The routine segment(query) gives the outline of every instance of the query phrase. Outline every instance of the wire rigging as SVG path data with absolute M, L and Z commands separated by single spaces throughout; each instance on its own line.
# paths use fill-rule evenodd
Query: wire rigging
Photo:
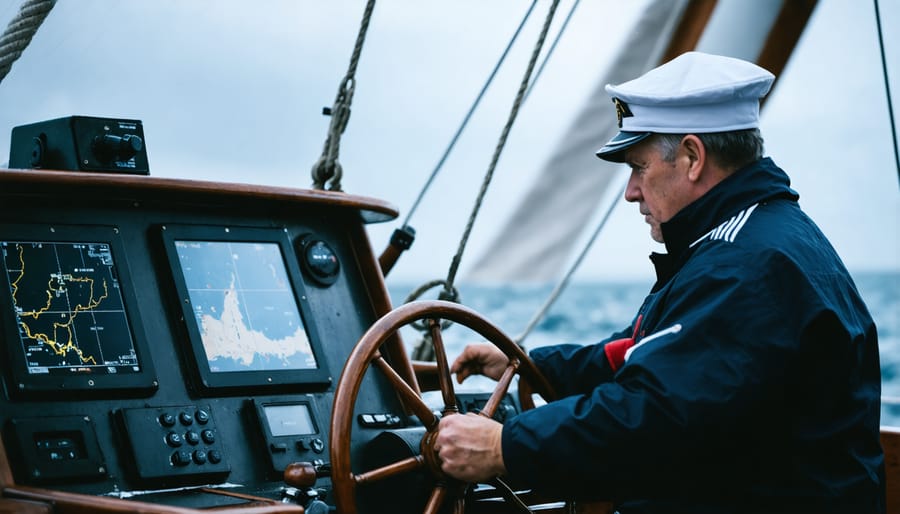
M 891 128 L 892 139 L 895 161 L 895 165 L 898 175 L 898 180 L 900 180 L 900 148 L 898 148 L 898 136 L 892 102 L 892 97 L 887 65 L 885 44 L 883 36 L 879 5 L 879 0 L 874 0 L 875 15 L 882 66 L 886 95 L 888 111 Z
M 459 301 L 459 296 L 454 284 L 455 278 L 470 234 L 497 165 L 500 156 L 529 86 L 532 81 L 532 76 L 556 10 L 559 4 L 559 0 L 553 0 L 527 66 L 526 71 L 520 84 L 507 121 L 502 131 L 485 175 L 456 252 L 452 259 L 446 279 L 442 280 L 434 280 L 416 290 L 417 294 L 429 288 L 443 284 L 443 289 L 439 294 L 439 299 L 453 301 Z M 413 351 L 413 358 L 420 360 L 433 360 L 433 350 L 426 332 L 421 342 Z M 407 303 L 416 297 L 412 295 L 407 298 Z
M 494 78 L 535 7 L 538 0 L 534 0 L 527 11 L 495 66 L 447 147 L 423 186 L 403 222 L 403 226 L 407 227 L 411 219 L 437 175 L 442 168 L 481 100 Z M 522 102 L 528 98 L 550 59 L 567 28 L 581 0 L 575 0 L 567 15 L 529 85 Z
M 627 177 L 617 194 L 611 201 L 606 211 L 592 234 L 586 243 L 578 256 L 571 265 L 563 277 L 557 284 L 544 303 L 533 316 L 521 334 L 516 337 L 515 341 L 519 346 L 523 347 L 524 341 L 546 314 L 568 285 L 575 272 L 580 266 L 605 226 L 616 206 L 621 203 L 616 200 L 622 197 L 627 186 Z
M 552 5 L 540 37 L 532 56 L 526 76 L 521 85 L 509 120 L 500 141 L 467 225 L 446 280 L 432 280 L 419 287 L 406 298 L 406 303 L 414 300 L 433 287 L 443 285 L 444 289 L 439 294 L 439 299 L 459 302 L 459 293 L 453 283 L 454 278 L 471 229 L 492 175 L 512 122 L 515 118 L 519 108 L 529 96 L 562 38 L 581 0 L 575 0 L 533 77 L 529 76 L 540 53 L 555 12 L 558 5 L 558 1 Z M 449 154 L 489 85 L 531 13 L 536 2 L 533 2 L 483 88 L 444 154 L 423 188 L 402 226 L 406 228 L 414 210 L 418 205 Z M 576 262 L 548 299 L 544 306 L 532 320 L 528 329 L 519 337 L 524 338 L 539 321 L 561 293 L 584 256 L 582 255 Z M 423 333 L 423 340 L 413 349 L 412 358 L 419 360 L 433 360 L 433 350 L 428 332 L 425 327 L 412 324 Z M 443 321 L 442 328 L 449 326 L 449 322 Z M 521 89 L 527 86 L 523 93 Z
M 408 226 L 410 220 L 439 172 L 456 144 L 489 87 L 525 25 L 538 1 L 533 0 L 526 12 L 517 28 L 474 101 L 435 167 L 432 171 L 407 214 L 402 226 Z

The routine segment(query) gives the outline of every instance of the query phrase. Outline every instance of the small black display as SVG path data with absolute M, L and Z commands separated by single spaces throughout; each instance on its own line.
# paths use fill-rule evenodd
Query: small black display
M 301 403 L 294 403 L 290 404 L 270 404 L 262 405 L 271 435 L 276 437 L 285 436 L 310 435 L 317 433 L 307 404 Z
M 201 387 L 207 389 L 328 382 L 327 372 L 321 362 L 321 353 L 310 335 L 308 315 L 297 291 L 297 265 L 285 258 L 290 246 L 283 231 L 266 229 L 192 226 L 167 226 L 162 231 L 185 319 Z
M 127 275 L 123 252 L 113 249 L 118 240 L 116 230 L 104 227 L 50 227 L 0 226 L 0 249 L 9 305 L 4 315 L 8 325 L 7 345 L 15 365 L 13 391 L 59 391 L 72 390 L 146 388 L 155 386 L 155 379 L 143 361 L 135 330 L 136 317 L 128 312 L 122 277 Z M 10 233 L 30 237 L 9 237 Z M 78 238 L 66 237 L 77 234 Z

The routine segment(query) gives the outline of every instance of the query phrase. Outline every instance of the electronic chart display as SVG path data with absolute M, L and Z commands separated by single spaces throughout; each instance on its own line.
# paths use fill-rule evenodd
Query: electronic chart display
M 112 240 L 90 239 L 11 238 L 0 235 L 0 249 L 6 287 L 5 296 L 6 344 L 15 366 L 15 383 L 13 389 L 59 391 L 150 386 L 152 380 L 142 360 L 134 325 L 135 320 L 127 308 L 122 281 L 123 263 L 117 261 L 120 252 L 114 252 Z M 45 235 L 63 235 L 77 230 L 60 228 Z M 108 232 L 99 228 L 76 231 L 82 235 L 86 232 Z
M 182 226 L 165 228 L 165 240 L 191 343 L 193 359 L 204 388 L 270 385 L 324 381 L 325 372 L 317 347 L 308 330 L 309 322 L 297 294 L 297 264 L 287 265 L 286 252 L 291 250 L 282 232 L 263 229 L 224 229 L 213 227 Z

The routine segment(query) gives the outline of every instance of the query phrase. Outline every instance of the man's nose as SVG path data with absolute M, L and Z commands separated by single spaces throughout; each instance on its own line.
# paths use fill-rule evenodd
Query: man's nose
M 624 197 L 626 201 L 631 202 L 639 202 L 642 198 L 639 186 L 636 178 L 635 173 L 632 173 L 629 178 L 628 182 L 625 189 Z

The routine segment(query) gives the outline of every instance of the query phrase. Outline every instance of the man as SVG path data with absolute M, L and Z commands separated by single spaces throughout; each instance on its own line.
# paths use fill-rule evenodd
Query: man
M 767 93 L 775 77 L 757 65 L 736 59 L 693 52 L 681 56 L 632 81 L 606 88 L 615 105 L 621 131 L 596 153 L 602 159 L 626 163 L 632 168 L 624 199 L 637 203 L 654 239 L 665 244 L 667 254 L 651 254 L 658 278 L 629 328 L 593 346 L 562 345 L 533 349 L 531 356 L 562 398 L 521 414 L 502 425 L 476 415 L 442 418 L 436 444 L 445 473 L 470 482 L 501 474 L 524 486 L 577 498 L 614 500 L 620 513 L 842 512 L 855 514 L 884 512 L 883 456 L 879 441 L 880 375 L 876 328 L 850 277 L 831 245 L 799 207 L 787 175 L 764 155 L 758 124 L 759 99 Z M 477 372 L 498 379 L 507 359 L 491 345 L 469 345 L 451 367 L 460 381 Z

